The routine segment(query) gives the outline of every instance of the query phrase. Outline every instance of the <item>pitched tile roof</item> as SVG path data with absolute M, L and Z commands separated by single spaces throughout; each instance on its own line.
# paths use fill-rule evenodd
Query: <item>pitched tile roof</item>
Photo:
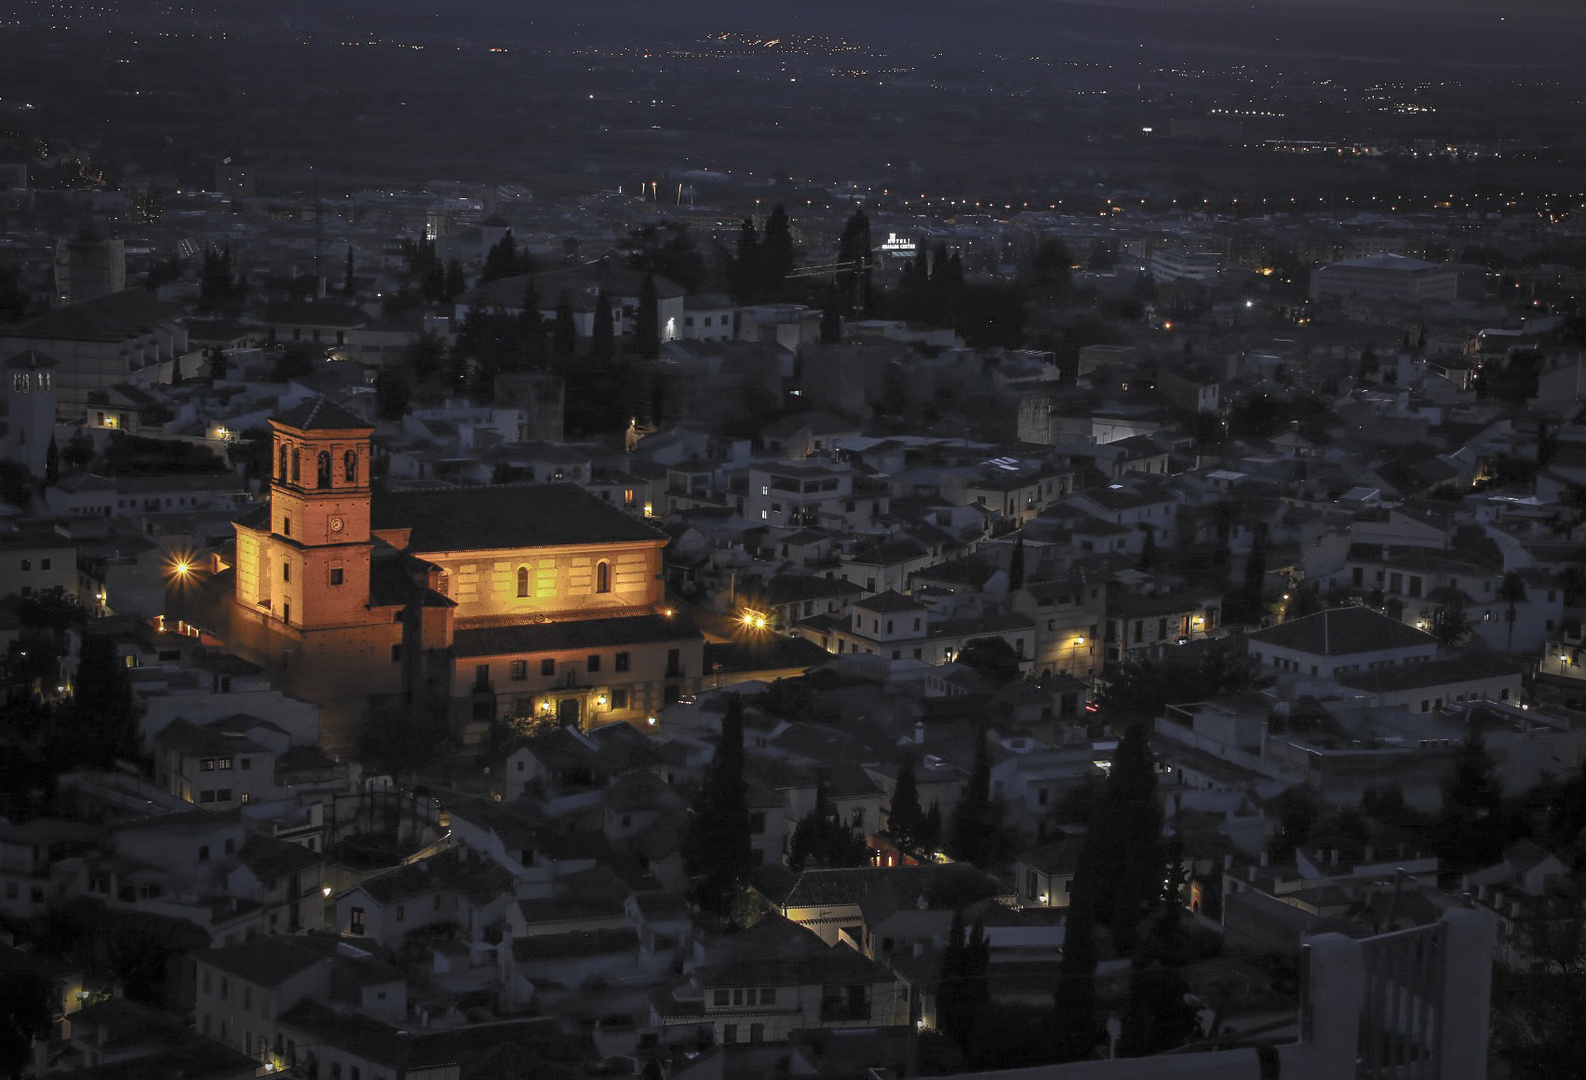
M 29 339 L 118 342 L 143 334 L 154 324 L 181 316 L 181 306 L 158 299 L 144 289 L 133 288 L 52 310 L 19 326 L 7 327 L 7 336 Z
M 466 551 L 607 542 L 664 541 L 665 535 L 626 512 L 572 484 L 536 484 L 401 491 L 376 491 L 372 508 L 372 526 L 375 530 L 410 529 L 410 549 L 417 552 Z
M 34 370 L 44 368 L 52 368 L 58 366 L 57 361 L 51 357 L 35 349 L 29 348 L 10 357 L 4 361 L 4 366 L 9 369 L 18 370 Z
M 334 941 L 330 950 L 315 947 L 309 939 L 292 936 L 274 935 L 200 952 L 193 957 L 198 963 L 206 964 L 258 986 L 274 987 L 318 964 L 329 962 L 333 953 Z
M 408 897 L 444 890 L 461 894 L 477 906 L 483 906 L 498 897 L 512 895 L 512 881 L 507 871 L 495 862 L 478 856 L 463 848 L 454 848 L 362 882 L 358 886 L 379 903 L 388 903 Z
M 806 870 L 792 875 L 756 874 L 756 886 L 772 903 L 785 908 L 827 907 L 860 904 L 872 891 L 885 890 L 914 898 L 916 904 L 937 909 L 960 907 L 1001 894 L 1005 888 L 993 878 L 968 863 L 942 865 L 927 864 L 898 867 L 868 867 Z
M 374 426 L 362 417 L 327 397 L 321 396 L 300 404 L 273 418 L 274 423 L 298 430 L 372 431 Z
M 1407 664 L 1399 664 L 1352 674 L 1337 679 L 1340 684 L 1356 689 L 1380 693 L 1416 689 L 1493 678 L 1513 677 L 1517 679 L 1523 674 L 1521 667 L 1495 654 L 1474 650 L 1458 657 Z
M 559 960 L 619 953 L 637 952 L 639 945 L 638 933 L 631 928 L 579 931 L 557 934 L 540 934 L 512 940 L 513 955 L 521 962 Z
M 1249 640 L 1319 656 L 1336 657 L 1383 650 L 1436 645 L 1436 639 L 1431 635 L 1363 607 L 1352 606 L 1328 610 L 1251 633 Z

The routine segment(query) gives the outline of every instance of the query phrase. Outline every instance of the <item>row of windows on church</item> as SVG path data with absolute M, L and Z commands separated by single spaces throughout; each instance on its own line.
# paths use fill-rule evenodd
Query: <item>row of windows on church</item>
M 278 481 L 301 484 L 301 449 L 282 445 L 279 451 Z M 332 485 L 333 463 L 332 455 L 327 451 L 319 451 L 316 460 L 316 488 L 328 488 Z M 342 455 L 343 482 L 355 485 L 358 481 L 358 456 L 355 451 L 349 450 Z
M 595 573 L 595 593 L 609 593 L 611 589 L 611 570 L 609 562 L 601 561 L 596 564 Z M 516 572 L 516 598 L 528 598 L 532 596 L 532 579 L 530 568 L 526 566 L 520 566 Z

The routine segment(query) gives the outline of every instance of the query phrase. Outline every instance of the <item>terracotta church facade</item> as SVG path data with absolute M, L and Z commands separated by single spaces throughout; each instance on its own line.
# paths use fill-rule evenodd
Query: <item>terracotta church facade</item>
M 326 745 L 348 746 L 369 710 L 415 704 L 445 710 L 455 735 L 467 743 L 480 739 L 493 722 L 537 716 L 583 727 L 613 719 L 641 723 L 668 701 L 699 691 L 704 638 L 665 607 L 662 556 L 667 537 L 638 519 L 576 486 L 559 484 L 384 491 L 370 481 L 373 428 L 349 410 L 320 398 L 274 418 L 270 501 L 238 516 L 234 563 L 217 575 L 211 586 L 213 630 L 236 652 L 263 665 L 289 694 L 321 704 Z

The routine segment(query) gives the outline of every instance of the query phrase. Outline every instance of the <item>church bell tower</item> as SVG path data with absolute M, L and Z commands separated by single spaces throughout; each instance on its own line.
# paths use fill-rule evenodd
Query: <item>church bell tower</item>
M 305 403 L 270 421 L 274 433 L 268 552 L 258 572 L 274 617 L 299 630 L 327 629 L 364 622 L 370 597 L 370 476 L 372 427 L 356 414 L 324 398 Z

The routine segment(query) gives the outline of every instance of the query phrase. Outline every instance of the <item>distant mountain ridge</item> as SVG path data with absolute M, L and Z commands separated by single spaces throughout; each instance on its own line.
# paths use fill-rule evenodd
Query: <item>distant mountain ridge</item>
M 1586 17 L 1586 4 L 1573 0 L 1363 0 L 1356 7 L 1347 0 L 1127 0 L 1112 4 L 1054 0 L 811 0 L 790 8 L 751 6 L 732 0 L 689 0 L 662 6 L 650 0 L 607 0 L 597 5 L 569 0 L 466 0 L 440 9 L 430 0 L 281 0 L 255 7 L 228 0 L 119 0 L 108 15 L 100 0 L 84 0 L 80 22 L 148 28 L 172 24 L 258 31 L 521 45 L 580 42 L 657 47 L 697 39 L 713 31 L 822 34 L 853 37 L 885 51 L 895 46 L 932 44 L 955 51 L 1046 55 L 1054 59 L 1143 57 L 1138 53 L 1197 53 L 1210 61 L 1245 56 L 1428 60 L 1488 66 L 1574 67 L 1586 40 Z M 8 17 L 34 23 L 72 11 L 75 0 L 23 5 L 12 0 Z

